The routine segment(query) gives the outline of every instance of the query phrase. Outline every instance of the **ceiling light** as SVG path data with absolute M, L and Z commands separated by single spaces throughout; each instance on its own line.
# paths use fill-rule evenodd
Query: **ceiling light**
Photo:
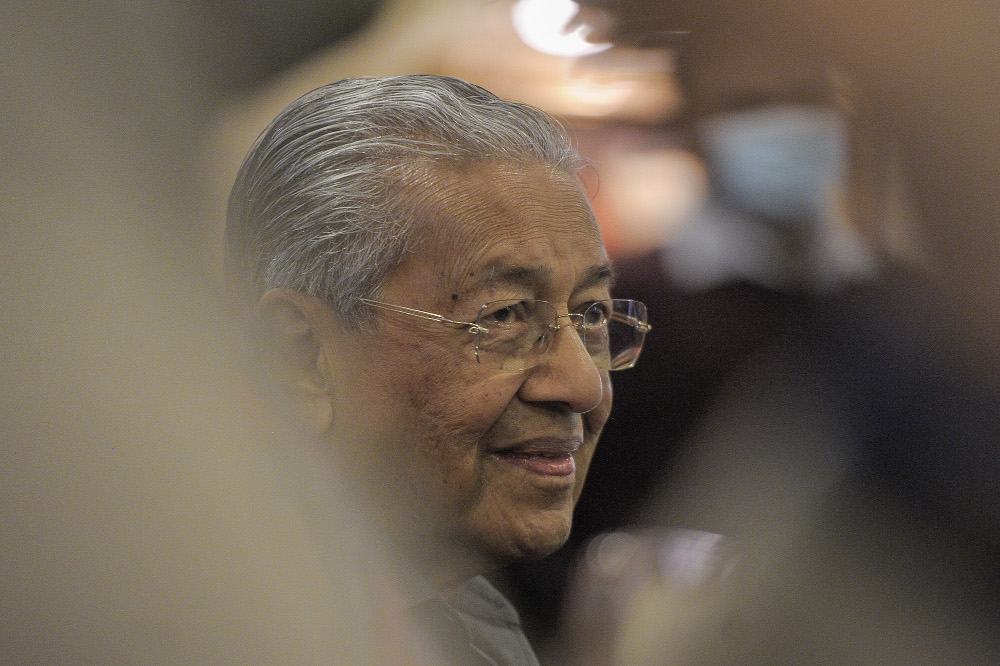
M 584 24 L 577 25 L 573 30 L 567 31 L 566 27 L 579 12 L 579 4 L 570 0 L 518 0 L 511 9 L 512 23 L 519 37 L 530 47 L 545 54 L 566 57 L 575 57 L 595 54 L 611 48 L 611 43 L 591 43 L 585 39 L 592 31 L 592 27 Z

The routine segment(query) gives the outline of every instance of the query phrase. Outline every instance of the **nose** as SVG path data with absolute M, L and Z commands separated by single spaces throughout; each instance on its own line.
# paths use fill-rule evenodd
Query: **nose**
M 519 391 L 521 399 L 530 402 L 558 403 L 575 413 L 585 413 L 597 407 L 602 402 L 603 392 L 601 373 L 573 325 L 560 323 L 560 327 L 553 334 L 551 345 L 541 362 L 529 371 Z

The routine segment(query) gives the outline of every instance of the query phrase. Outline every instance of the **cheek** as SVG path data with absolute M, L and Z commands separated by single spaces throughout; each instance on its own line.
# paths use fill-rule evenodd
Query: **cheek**
M 465 441 L 486 431 L 501 413 L 509 400 L 505 400 L 499 389 L 475 362 L 458 353 L 444 354 L 436 348 L 415 350 L 415 357 L 421 360 L 408 374 L 412 379 L 406 383 L 405 394 L 401 397 L 426 429 L 458 436 Z
M 466 364 L 445 364 L 429 371 L 418 373 L 400 397 L 409 407 L 406 411 L 411 422 L 406 425 L 412 440 L 406 443 L 413 456 L 413 481 L 433 496 L 428 499 L 442 504 L 441 509 L 447 512 L 459 511 L 477 501 L 483 486 L 483 463 L 489 434 L 514 397 L 517 388 L 495 379 L 483 377 L 479 366 Z

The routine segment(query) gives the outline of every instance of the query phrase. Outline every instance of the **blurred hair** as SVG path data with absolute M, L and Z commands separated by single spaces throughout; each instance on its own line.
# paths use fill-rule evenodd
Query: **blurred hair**
M 243 163 L 230 196 L 227 220 L 227 275 L 231 285 L 254 301 L 269 288 L 282 287 L 305 292 L 329 301 L 338 317 L 350 327 L 365 323 L 365 310 L 358 310 L 358 298 L 374 297 L 387 277 L 413 247 L 414 189 L 427 186 L 427 175 L 442 167 L 463 168 L 482 162 L 541 164 L 574 174 L 581 162 L 562 126 L 542 112 L 524 104 L 503 100 L 482 88 L 454 78 L 427 74 L 380 78 L 367 77 L 347 79 L 313 90 L 290 105 L 262 132 Z

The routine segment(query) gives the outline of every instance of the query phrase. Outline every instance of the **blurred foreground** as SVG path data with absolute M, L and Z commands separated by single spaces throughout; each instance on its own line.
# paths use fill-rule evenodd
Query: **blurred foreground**
M 194 247 L 205 215 L 194 177 L 193 143 L 210 96 L 199 63 L 200 24 L 191 6 L 7 3 L 2 30 L 4 122 L 0 139 L 5 168 L 0 186 L 2 307 L 2 449 L 0 662 L 9 663 L 365 663 L 389 660 L 400 641 L 379 642 L 393 627 L 384 623 L 376 636 L 372 553 L 327 468 L 284 427 L 279 413 L 255 405 L 256 379 L 244 369 L 243 343 Z

